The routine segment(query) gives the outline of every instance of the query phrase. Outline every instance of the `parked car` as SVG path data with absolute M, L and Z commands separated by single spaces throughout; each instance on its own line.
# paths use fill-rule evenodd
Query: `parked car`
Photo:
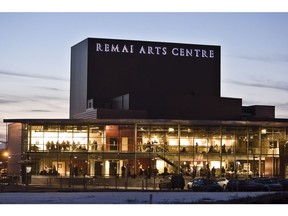
M 191 180 L 187 183 L 187 189 L 190 190 L 192 189 L 192 185 L 193 179 Z
M 196 178 L 191 181 L 191 190 L 196 191 L 203 191 L 214 192 L 218 192 L 223 191 L 223 189 L 215 180 L 206 178 Z
M 159 184 L 159 188 L 160 190 L 165 189 L 173 189 L 178 188 L 183 190 L 185 186 L 185 181 L 184 177 L 180 174 L 173 174 L 175 175 L 164 176 L 164 178 L 160 180 Z
M 278 182 L 276 178 L 269 178 L 264 177 L 260 178 L 257 178 L 252 181 L 255 183 L 257 183 L 262 184 L 267 187 L 269 191 L 281 191 L 283 190 L 283 186 Z
M 192 179 L 187 183 L 187 188 L 188 190 L 192 190 L 192 186 L 193 182 L 194 179 L 202 179 L 205 177 L 194 177 L 196 178 Z
M 224 191 L 226 189 L 227 183 L 230 181 L 226 178 L 224 177 L 220 177 L 216 179 L 217 183 L 223 188 Z
M 11 182 L 11 178 L 5 175 L 1 175 L 0 178 L 0 185 L 9 185 Z
M 287 191 L 288 189 L 288 179 L 279 178 L 275 178 L 282 186 L 284 191 Z
M 226 190 L 229 191 L 266 191 L 270 190 L 264 185 L 256 182 L 253 182 L 253 180 L 245 179 L 247 180 L 242 180 L 230 179 L 226 187 Z

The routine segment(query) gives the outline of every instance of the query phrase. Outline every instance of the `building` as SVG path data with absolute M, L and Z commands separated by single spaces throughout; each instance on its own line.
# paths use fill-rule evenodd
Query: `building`
M 23 178 L 50 175 L 65 177 L 78 176 L 100 177 L 127 176 L 149 176 L 167 172 L 171 173 L 180 172 L 189 175 L 209 175 L 214 166 L 217 175 L 252 177 L 261 176 L 276 176 L 287 177 L 288 119 L 275 119 L 275 107 L 262 105 L 242 106 L 242 100 L 237 98 L 224 98 L 220 96 L 221 84 L 221 55 L 219 46 L 214 46 L 140 41 L 88 38 L 71 48 L 71 64 L 70 119 L 4 119 L 8 126 L 8 146 L 11 156 L 8 162 L 8 171 Z
M 151 42 L 118 40 L 88 38 L 72 47 L 71 56 L 70 118 L 112 118 L 132 118 L 165 119 L 234 119 L 241 117 L 241 99 L 225 98 L 220 97 L 220 46 L 195 45 Z M 92 108 L 90 112 L 86 110 Z

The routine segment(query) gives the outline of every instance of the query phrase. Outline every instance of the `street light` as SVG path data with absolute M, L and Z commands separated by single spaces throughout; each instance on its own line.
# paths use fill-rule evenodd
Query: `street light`
M 4 157 L 9 158 L 9 154 L 6 150 L 5 152 L 2 153 L 4 154 L 2 154 Z
M 70 161 L 69 165 L 70 171 L 69 186 L 70 187 L 71 187 L 74 174 L 74 166 L 73 159 L 76 158 L 78 158 L 73 155 L 71 153 L 69 157 Z
M 1 164 L 0 171 L 2 167 L 3 169 L 4 173 L 3 171 L 2 174 L 7 172 L 7 164 L 9 157 L 10 159 L 8 151 L 4 151 L 0 156 L 1 156 L 0 159 L 0 166 Z

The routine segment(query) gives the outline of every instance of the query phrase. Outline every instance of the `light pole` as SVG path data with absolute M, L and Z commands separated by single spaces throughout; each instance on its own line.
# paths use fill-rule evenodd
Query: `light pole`
M 253 174 L 255 178 L 256 167 L 255 169 L 255 159 L 257 158 L 253 153 Z M 257 175 L 256 177 L 258 177 Z
M 8 166 L 7 162 L 9 157 L 9 153 L 6 151 L 5 150 L 1 156 L 1 160 L 0 163 L 3 164 L 4 173 L 8 172 L 7 171 L 7 164 Z
M 70 154 L 69 159 L 69 166 L 70 170 L 69 177 L 69 186 L 70 188 L 72 184 L 73 172 L 74 174 L 73 165 L 73 158 L 72 160 L 73 156 L 74 155 Z
M 274 177 L 274 147 L 272 150 L 272 155 L 273 153 L 272 158 L 272 177 Z

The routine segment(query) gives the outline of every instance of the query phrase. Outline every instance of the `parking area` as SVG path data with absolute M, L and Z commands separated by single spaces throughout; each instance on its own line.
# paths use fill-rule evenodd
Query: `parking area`
M 151 190 L 155 191 L 159 190 L 168 191 L 187 191 L 198 192 L 211 191 L 215 192 L 256 191 L 288 191 L 288 179 L 272 178 L 260 178 L 240 179 L 228 178 L 224 177 L 212 178 L 197 177 L 193 179 L 191 176 L 183 175 L 175 175 L 178 177 L 172 179 L 173 175 L 168 175 L 164 176 L 159 175 L 150 178 L 140 177 L 133 178 L 131 177 L 121 178 L 123 177 L 106 178 L 96 177 L 98 178 L 88 177 L 69 178 L 53 177 L 40 177 L 42 179 L 32 180 L 32 183 L 26 184 L 22 184 L 18 177 L 0 176 L 0 183 L 1 191 L 33 191 L 37 190 L 46 191 L 75 191 L 116 190 L 137 190 L 146 191 Z

